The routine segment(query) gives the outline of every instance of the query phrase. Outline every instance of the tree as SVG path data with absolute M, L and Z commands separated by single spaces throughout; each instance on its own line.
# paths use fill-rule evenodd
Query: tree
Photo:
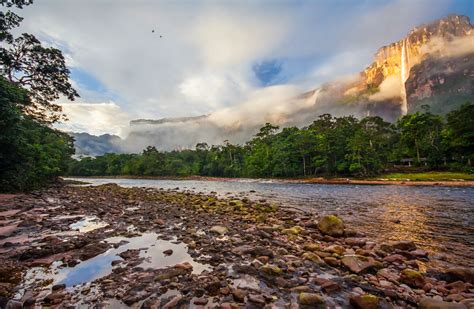
M 0 12 L 0 116 L 0 191 L 24 191 L 38 188 L 52 181 L 59 175 L 65 172 L 71 156 L 74 152 L 73 141 L 67 134 L 51 128 L 44 123 L 51 123 L 59 119 L 61 107 L 53 103 L 61 94 L 72 100 L 78 95 L 69 82 L 69 71 L 66 67 L 63 55 L 58 49 L 44 47 L 33 35 L 23 34 L 16 39 L 10 31 L 21 24 L 22 18 L 9 10 Z M 21 9 L 24 5 L 29 5 L 33 1 L 23 0 L 0 0 L 0 5 L 9 8 L 14 6 Z
M 421 162 L 421 158 L 424 157 L 428 158 L 431 164 L 436 165 L 442 160 L 443 154 L 441 143 L 441 134 L 443 127 L 443 121 L 441 117 L 428 112 L 422 113 L 418 112 L 413 114 L 408 114 L 404 116 L 397 121 L 397 128 L 400 133 L 400 140 L 399 147 L 403 147 L 401 153 L 411 157 L 415 157 L 417 162 Z
M 462 158 L 466 158 L 469 166 L 471 166 L 474 153 L 474 105 L 467 102 L 458 109 L 447 114 L 447 128 L 450 141 L 448 146 L 454 154 Z
M 0 38 L 3 46 L 0 49 L 0 74 L 12 83 L 27 90 L 30 97 L 30 102 L 21 106 L 23 111 L 37 120 L 44 123 L 52 123 L 64 117 L 61 113 L 61 107 L 53 102 L 62 96 L 72 100 L 79 96 L 77 92 L 72 86 L 69 81 L 70 71 L 66 66 L 64 57 L 59 49 L 51 47 L 43 47 L 38 39 L 33 35 L 24 33 L 15 39 L 9 31 L 21 22 L 22 18 L 9 11 L 0 15 Z M 2 5 L 10 6 L 15 5 L 20 8 L 30 3 L 29 1 L 19 1 L 10 2 L 6 1 L 2 1 Z

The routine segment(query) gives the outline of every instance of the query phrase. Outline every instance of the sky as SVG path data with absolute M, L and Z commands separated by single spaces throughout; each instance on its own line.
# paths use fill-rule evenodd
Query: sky
M 461 14 L 474 18 L 474 2 L 470 0 L 317 0 L 273 1 L 227 0 L 222 1 L 96 0 L 37 0 L 18 13 L 25 18 L 19 31 L 33 33 L 45 44 L 61 49 L 65 55 L 73 83 L 81 97 L 72 103 L 63 98 L 59 100 L 70 120 L 58 126 L 62 129 L 99 135 L 105 133 L 126 135 L 129 120 L 140 118 L 152 119 L 203 115 L 231 109 L 245 102 L 246 109 L 253 109 L 247 102 L 251 97 L 279 87 L 304 92 L 315 88 L 325 82 L 358 72 L 370 63 L 373 55 L 379 47 L 401 39 L 414 27 L 452 13 Z

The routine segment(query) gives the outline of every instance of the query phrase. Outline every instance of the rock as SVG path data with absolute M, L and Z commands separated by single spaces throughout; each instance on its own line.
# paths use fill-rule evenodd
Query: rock
M 426 297 L 421 299 L 418 305 L 418 309 L 467 309 L 467 308 L 464 304 L 448 302 L 443 301 L 434 299 L 432 298 Z
M 312 252 L 320 250 L 320 245 L 315 243 L 306 243 L 305 245 L 304 243 L 303 249 L 306 251 L 310 251 Z
M 52 291 L 54 291 L 61 290 L 66 288 L 66 285 L 64 284 L 57 284 L 52 286 Z
M 251 302 L 261 304 L 265 304 L 265 300 L 263 296 L 260 294 L 251 294 L 249 295 L 248 296 L 248 300 Z
M 293 226 L 295 227 L 284 229 L 283 228 L 282 233 L 288 235 L 299 235 L 303 229 L 302 227 L 298 226 Z
M 345 239 L 345 243 L 350 246 L 356 246 L 361 247 L 365 245 L 366 244 L 366 240 L 361 238 L 358 238 L 350 237 Z
M 237 288 L 258 291 L 260 290 L 260 281 L 254 277 L 249 275 L 244 275 L 239 278 L 240 279 L 235 279 L 233 282 L 235 287 Z
M 474 284 L 474 269 L 472 268 L 455 267 L 453 268 L 449 268 L 446 272 L 447 278 L 449 282 L 451 282 L 459 280 L 473 284 Z
M 182 262 L 184 263 L 176 264 L 174 267 L 178 269 L 182 269 L 187 271 L 191 271 L 193 268 L 192 264 L 191 264 L 188 262 Z
M 227 233 L 228 232 L 228 228 L 225 227 L 220 225 L 218 225 L 211 227 L 212 228 L 208 231 L 215 234 L 223 235 Z
M 345 251 L 345 248 L 339 245 L 332 245 L 325 248 L 324 251 L 337 254 L 339 255 L 343 255 Z
M 383 261 L 391 263 L 396 263 L 401 264 L 407 259 L 403 256 L 398 254 L 391 254 L 393 255 L 389 255 L 385 257 L 384 257 Z
M 278 275 L 282 274 L 283 271 L 278 266 L 274 265 L 271 265 L 267 264 L 263 266 L 259 269 L 263 272 L 270 275 Z
M 428 256 L 428 252 L 425 251 L 420 249 L 418 249 L 416 250 L 410 251 L 410 254 L 418 258 L 427 258 Z
M 414 242 L 409 240 L 402 240 L 404 241 L 400 241 L 389 244 L 395 249 L 396 249 L 404 251 L 413 251 L 417 249 L 417 248 Z
M 22 309 L 23 307 L 22 303 L 18 301 L 14 300 L 9 300 L 5 308 L 8 309 Z
M 209 295 L 213 296 L 217 295 L 221 287 L 221 285 L 220 281 L 214 281 L 209 283 L 204 287 L 206 291 L 207 291 Z
M 176 268 L 169 268 L 161 270 L 160 269 L 160 273 L 158 273 L 156 278 L 159 280 L 164 280 L 171 279 L 171 278 L 186 274 L 189 271 L 184 268 L 174 267 Z
M 304 285 L 300 286 L 297 286 L 290 289 L 291 292 L 300 293 L 304 293 L 302 292 L 309 293 L 313 291 L 311 288 L 311 287 Z
M 303 292 L 299 294 L 298 298 L 298 302 L 302 305 L 317 305 L 324 304 L 324 300 L 322 296 L 319 294 L 313 293 L 309 293 Z
M 469 309 L 474 309 L 474 298 L 467 298 L 463 300 L 460 303 L 464 305 Z
M 302 257 L 304 260 L 308 260 L 318 264 L 322 264 L 325 262 L 319 256 L 312 252 L 305 252 L 302 256 Z
M 55 293 L 48 294 L 43 300 L 45 303 L 50 304 L 57 304 L 61 302 L 64 298 L 65 296 L 66 295 L 60 292 L 53 292 Z
M 382 264 L 371 257 L 360 256 L 356 255 L 352 255 L 350 256 L 345 256 L 341 259 L 341 263 L 352 272 L 359 274 L 361 274 L 378 268 L 382 268 Z
M 176 308 L 178 304 L 181 300 L 184 297 L 180 295 L 177 295 L 174 297 L 161 308 L 163 309 L 167 309 Z
M 327 280 L 327 281 L 321 284 L 321 288 L 325 293 L 329 294 L 340 291 L 341 289 L 341 287 L 336 282 L 329 280 Z
M 366 295 L 351 296 L 349 300 L 350 300 L 350 303 L 354 308 L 359 309 L 377 309 L 379 305 L 380 300 L 379 297 L 369 294 L 364 294 Z
M 417 271 L 410 269 L 405 269 L 401 272 L 400 277 L 400 282 L 404 283 L 412 287 L 422 289 L 425 284 L 425 280 L 423 276 Z
M 232 294 L 235 300 L 239 302 L 244 302 L 246 295 L 247 297 L 247 292 L 241 289 L 235 288 L 237 289 L 232 290 Z
M 333 257 L 325 257 L 324 260 L 325 263 L 331 266 L 336 267 L 340 265 L 340 261 L 337 258 Z
M 163 251 L 163 253 L 164 255 L 169 256 L 173 254 L 173 250 L 171 249 L 170 249 Z
M 258 246 L 242 245 L 243 246 L 236 247 L 231 250 L 232 252 L 233 253 L 237 255 L 250 254 L 254 256 L 266 256 L 271 258 L 274 256 L 273 251 L 272 251 L 268 248 L 262 246 Z
M 209 301 L 207 298 L 201 297 L 203 298 L 199 298 L 195 299 L 193 303 L 196 305 L 200 305 L 202 306 L 206 305 Z
M 331 215 L 323 217 L 319 222 L 318 225 L 319 230 L 324 234 L 335 237 L 340 237 L 344 235 L 344 225 L 342 220 L 336 216 L 332 215 Z

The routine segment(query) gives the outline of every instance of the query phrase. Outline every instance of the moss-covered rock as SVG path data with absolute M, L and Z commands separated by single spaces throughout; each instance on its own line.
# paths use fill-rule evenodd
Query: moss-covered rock
M 401 273 L 400 278 L 400 282 L 404 283 L 412 287 L 417 288 L 422 288 L 425 284 L 425 280 L 422 274 L 421 274 L 417 271 L 410 269 L 404 269 Z
M 319 256 L 312 252 L 305 252 L 302 256 L 302 257 L 304 260 L 308 260 L 318 264 L 324 264 L 324 261 Z
M 266 265 L 261 266 L 260 269 L 263 272 L 270 275 L 279 275 L 283 273 L 283 271 L 282 269 L 275 265 L 266 264 Z
M 354 308 L 359 309 L 377 309 L 379 306 L 380 299 L 376 296 L 371 294 L 364 294 L 366 295 L 362 295 L 354 296 L 350 297 L 350 303 Z
M 302 305 L 317 305 L 324 304 L 324 300 L 322 296 L 320 294 L 314 293 L 309 293 L 303 292 L 299 294 L 298 298 L 298 302 Z
M 295 227 L 284 229 L 283 228 L 282 233 L 286 235 L 299 235 L 303 229 L 302 227 L 298 226 L 293 226 Z
M 319 222 L 318 225 L 319 230 L 324 234 L 335 237 L 340 237 L 344 235 L 344 224 L 342 220 L 336 216 L 334 215 L 324 216 Z

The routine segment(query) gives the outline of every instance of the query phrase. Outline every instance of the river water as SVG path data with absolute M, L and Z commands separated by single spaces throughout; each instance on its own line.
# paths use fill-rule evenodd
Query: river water
M 335 214 L 339 216 L 353 229 L 364 232 L 370 237 L 378 241 L 401 240 L 413 240 L 420 247 L 430 252 L 432 257 L 432 267 L 444 267 L 451 265 L 460 265 L 474 267 L 474 188 L 458 187 L 426 186 L 369 185 L 300 184 L 266 180 L 203 181 L 197 180 L 120 179 L 68 178 L 83 181 L 96 185 L 114 183 L 126 187 L 146 187 L 185 190 L 207 193 L 214 192 L 221 196 L 247 197 L 254 200 L 264 199 L 282 206 L 296 207 L 318 215 Z

